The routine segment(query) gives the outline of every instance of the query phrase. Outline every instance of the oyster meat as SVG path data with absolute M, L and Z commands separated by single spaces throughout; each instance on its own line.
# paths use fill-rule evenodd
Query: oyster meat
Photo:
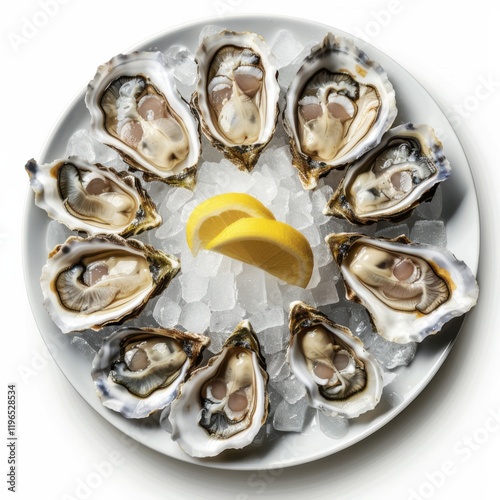
M 335 323 L 322 313 L 302 302 L 297 301 L 290 304 L 289 324 L 290 340 L 287 352 L 287 360 L 295 376 L 305 385 L 310 405 L 332 416 L 339 415 L 349 418 L 354 418 L 365 412 L 373 409 L 380 402 L 383 386 L 383 372 L 375 358 L 365 350 L 361 341 L 352 335 L 349 329 Z
M 172 403 L 169 418 L 172 425 L 172 437 L 186 453 L 194 457 L 208 457 L 217 455 L 227 449 L 240 449 L 251 443 L 266 420 L 268 412 L 268 397 L 267 386 L 268 376 L 257 339 L 250 324 L 245 320 L 240 323 L 226 341 L 220 353 L 209 360 L 207 365 L 195 370 L 181 387 L 178 396 Z
M 478 296 L 478 288 L 474 275 L 463 261 L 459 261 L 449 250 L 432 246 L 413 243 L 404 236 L 391 239 L 376 239 L 354 233 L 340 233 L 327 236 L 326 241 L 339 266 L 344 279 L 347 298 L 361 303 L 366 307 L 379 334 L 387 340 L 399 343 L 419 342 L 429 335 L 437 333 L 451 318 L 463 315 L 476 304 Z
M 294 166 L 298 169 L 302 183 L 307 190 L 315 188 L 319 178 L 327 174 L 330 170 L 350 163 L 380 142 L 382 136 L 391 126 L 397 114 L 395 93 L 386 73 L 379 64 L 371 60 L 348 39 L 328 33 L 320 44 L 313 48 L 289 86 L 286 96 L 286 105 L 283 115 L 283 124 L 289 137 Z
M 180 385 L 191 371 L 199 364 L 203 350 L 210 342 L 209 338 L 202 335 L 172 329 L 124 327 L 114 332 L 104 340 L 101 348 L 94 359 L 91 373 L 98 394 L 104 406 L 120 413 L 127 418 L 143 418 L 168 406 L 177 394 Z
M 274 59 L 267 45 L 259 35 L 247 32 L 222 31 L 216 34 L 208 36 L 203 40 L 195 55 L 198 65 L 198 81 L 196 91 L 193 95 L 192 102 L 199 115 L 203 131 L 209 140 L 242 170 L 251 170 L 256 163 L 262 150 L 271 139 L 275 131 L 278 113 L 278 100 L 280 91 Z
M 189 106 L 176 90 L 172 67 L 168 67 L 161 52 L 134 52 L 126 55 L 120 54 L 99 67 L 94 78 L 89 84 L 85 99 L 86 104 L 91 116 L 90 132 L 99 140 L 117 150 L 131 167 L 143 171 L 145 180 L 160 180 L 168 183 L 190 188 L 194 188 L 196 168 L 201 151 L 201 146 L 198 123 Z
M 451 167 L 443 152 L 442 145 L 432 128 L 426 125 L 415 125 L 408 123 L 394 128 L 385 134 L 381 143 L 356 161 L 353 165 L 348 168 L 346 174 L 324 210 L 325 214 L 345 218 L 354 223 L 368 223 L 380 220 L 395 220 L 407 216 L 418 204 L 431 198 L 440 182 L 448 178 L 451 172 Z
M 97 330 L 110 323 L 119 323 L 140 313 L 150 298 L 162 292 L 180 269 L 179 260 L 134 239 L 127 240 L 115 235 L 86 238 L 71 236 L 64 243 L 57 246 L 49 255 L 40 279 L 45 307 L 56 324 L 65 333 L 84 330 L 90 328 Z
M 92 236 L 99 234 L 118 234 L 124 237 L 138 234 L 143 231 L 159 226 L 162 220 L 153 201 L 143 189 L 139 180 L 132 175 L 96 164 L 92 164 L 75 156 L 56 160 L 49 164 L 40 165 L 34 160 L 30 160 L 25 167 L 30 177 L 30 184 L 35 194 L 35 204 L 45 210 L 50 217 L 66 225 L 72 230 L 83 231 Z

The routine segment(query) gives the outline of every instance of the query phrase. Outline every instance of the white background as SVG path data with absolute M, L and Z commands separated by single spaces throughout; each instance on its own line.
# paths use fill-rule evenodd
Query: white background
M 496 173 L 499 167 L 498 117 L 500 109 L 499 35 L 496 16 L 488 12 L 490 1 L 476 0 L 463 9 L 452 0 L 371 0 L 287 3 L 253 0 L 221 0 L 174 2 L 147 0 L 140 1 L 52 0 L 52 12 L 46 23 L 21 40 L 26 22 L 37 20 L 41 25 L 44 0 L 11 1 L 1 20 L 2 110 L 0 117 L 2 162 L 0 235 L 2 299 L 2 428 L 0 435 L 6 435 L 6 384 L 14 381 L 18 386 L 18 499 L 41 497 L 54 499 L 163 498 L 229 499 L 304 498 L 372 499 L 471 498 L 485 488 L 497 490 L 500 443 L 500 365 L 499 300 L 500 267 L 497 260 L 500 180 Z M 185 22 L 248 13 L 284 14 L 328 24 L 364 39 L 387 53 L 421 82 L 450 118 L 468 156 L 479 201 L 481 217 L 480 302 L 467 319 L 450 356 L 431 383 L 407 409 L 384 428 L 350 449 L 316 462 L 293 468 L 259 473 L 220 471 L 180 463 L 134 444 L 92 410 L 73 389 L 47 353 L 30 311 L 24 286 L 21 256 L 23 213 L 26 196 L 32 196 L 23 164 L 29 159 L 40 155 L 45 141 L 62 112 L 93 75 L 98 64 L 160 32 L 181 26 Z M 6 491 L 7 449 L 3 444 L 0 490 Z

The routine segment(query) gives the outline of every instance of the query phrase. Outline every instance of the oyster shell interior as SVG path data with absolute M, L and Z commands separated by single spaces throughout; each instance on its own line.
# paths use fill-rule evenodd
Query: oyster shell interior
M 110 84 L 103 94 L 100 103 L 105 116 L 104 126 L 109 133 L 135 150 L 160 170 L 171 171 L 187 157 L 189 152 L 189 138 L 188 133 L 181 119 L 168 103 L 163 95 L 143 75 L 119 77 Z
M 289 137 L 294 165 L 299 171 L 303 185 L 306 189 L 315 189 L 318 179 L 334 168 L 345 166 L 379 143 L 383 135 L 391 126 L 397 114 L 395 93 L 385 71 L 375 62 L 371 60 L 348 39 L 328 33 L 320 44 L 313 48 L 294 77 L 287 91 L 285 108 L 283 114 L 283 124 Z
M 266 420 L 268 413 L 268 393 L 267 389 L 268 375 L 265 369 L 265 364 L 261 356 L 259 343 L 249 322 L 244 319 L 226 341 L 220 353 L 209 359 L 208 364 L 194 371 L 181 387 L 179 395 L 172 403 L 169 418 L 172 425 L 172 437 L 186 453 L 194 457 L 204 457 L 215 456 L 228 449 L 240 449 L 251 443 Z
M 339 415 L 349 418 L 353 418 L 374 408 L 380 400 L 383 386 L 382 369 L 374 357 L 365 350 L 361 341 L 346 327 L 336 324 L 318 310 L 302 302 L 298 301 L 290 304 L 289 322 L 290 340 L 287 352 L 287 359 L 294 374 L 305 386 L 308 395 L 309 405 L 331 416 Z
M 405 343 L 413 341 L 419 342 L 429 335 L 437 333 L 451 319 L 466 313 L 477 303 L 478 288 L 474 275 L 464 262 L 459 260 L 447 249 L 433 246 L 413 243 L 404 236 L 392 239 L 372 238 L 354 233 L 340 233 L 327 236 L 326 240 L 340 268 L 346 287 L 346 297 L 361 303 L 367 308 L 377 331 L 381 336 L 392 342 Z
M 416 125 L 409 123 L 391 129 L 384 137 L 381 143 L 350 166 L 340 184 L 324 210 L 324 214 L 344 217 L 355 223 L 365 223 L 380 220 L 393 220 L 403 217 L 420 203 L 432 197 L 439 183 L 447 179 L 451 172 L 450 164 L 444 155 L 442 145 L 431 127 L 424 125 Z
M 166 407 L 177 395 L 178 388 L 190 371 L 199 363 L 203 349 L 209 344 L 210 338 L 173 329 L 125 327 L 117 330 L 104 340 L 100 349 L 93 362 L 91 374 L 98 394 L 104 406 L 119 412 L 127 418 L 143 418 Z
M 25 167 L 30 177 L 30 184 L 35 193 L 35 203 L 47 212 L 49 216 L 75 230 L 83 231 L 90 235 L 105 234 L 117 234 L 126 237 L 160 225 L 162 220 L 153 201 L 143 189 L 139 180 L 132 175 L 96 164 L 92 164 L 75 156 L 42 165 L 37 164 L 35 160 L 30 160 Z
M 221 150 L 227 158 L 237 165 L 241 170 L 251 170 L 257 161 L 262 150 L 272 138 L 276 127 L 280 89 L 277 80 L 277 71 L 274 65 L 274 59 L 265 41 L 257 33 L 225 31 L 207 36 L 202 42 L 196 53 L 196 59 L 198 63 L 198 79 L 196 91 L 193 95 L 192 102 L 200 117 L 203 132 L 214 146 Z
M 168 66 L 161 52 L 143 52 L 118 55 L 99 67 L 86 92 L 85 101 L 91 117 L 90 131 L 95 138 L 115 149 L 132 168 L 142 170 L 146 181 L 159 180 L 167 183 L 193 188 L 195 181 L 195 172 L 201 151 L 201 142 L 199 134 L 199 125 L 188 104 L 177 91 L 172 68 Z
M 74 236 L 70 236 L 65 243 L 56 247 L 50 255 L 42 271 L 41 284 L 44 297 L 44 305 L 63 332 L 80 331 L 89 328 L 97 330 L 107 323 L 115 323 L 139 314 L 150 298 L 163 290 L 179 270 L 179 262 L 174 258 L 136 240 L 125 240 L 117 236 L 98 236 L 86 239 Z

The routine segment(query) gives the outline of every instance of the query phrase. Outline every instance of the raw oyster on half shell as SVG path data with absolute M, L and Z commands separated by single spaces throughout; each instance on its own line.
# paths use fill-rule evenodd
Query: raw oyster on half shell
M 314 189 L 319 179 L 334 168 L 342 167 L 352 162 L 380 142 L 383 135 L 391 126 L 397 114 L 395 93 L 386 73 L 379 64 L 369 59 L 365 53 L 356 47 L 351 40 L 329 33 L 320 44 L 313 48 L 289 86 L 286 96 L 286 106 L 283 113 L 283 124 L 289 136 L 294 165 L 299 171 L 301 181 L 306 189 Z
M 89 83 L 85 101 L 91 116 L 90 131 L 97 139 L 118 151 L 126 162 L 133 168 L 143 171 L 145 180 L 158 180 L 189 188 L 194 188 L 196 168 L 201 151 L 201 146 L 198 123 L 189 106 L 180 95 L 176 88 L 172 69 L 166 63 L 161 52 L 133 52 L 125 55 L 120 54 L 99 67 L 93 80 Z
M 265 41 L 257 34 L 246 32 L 223 31 L 204 38 L 195 55 L 198 66 L 198 80 L 197 87 L 192 99 L 193 105 L 198 112 L 203 132 L 216 148 L 221 150 L 225 156 L 241 169 L 250 171 L 256 163 L 262 150 L 271 139 L 275 131 L 278 114 L 278 102 L 280 91 L 274 59 Z
M 172 425 L 172 437 L 186 453 L 194 457 L 209 457 L 217 455 L 228 449 L 240 449 L 251 443 L 266 420 L 268 412 L 267 374 L 257 338 L 249 322 L 245 320 L 240 323 L 226 341 L 220 353 L 209 359 L 208 364 L 194 371 L 180 389 L 179 395 L 172 404 L 169 419 Z
M 442 145 L 432 128 L 427 125 L 416 125 L 408 123 L 394 128 L 385 134 L 380 144 L 360 158 L 348 168 L 344 177 L 323 212 L 327 215 L 343 217 L 354 223 L 368 223 L 380 220 L 396 220 L 408 215 L 418 204 L 431 198 L 439 184 L 450 176 L 451 170 L 450 165 L 443 152 Z
M 383 386 L 383 372 L 375 358 L 365 350 L 363 344 L 358 338 L 353 336 L 349 329 L 335 323 L 319 311 L 301 302 L 292 302 L 290 306 L 289 320 L 290 340 L 287 352 L 287 360 L 295 376 L 305 385 L 310 405 L 332 416 L 339 415 L 349 418 L 354 418 L 365 412 L 373 409 L 380 402 Z
M 426 336 L 438 333 L 446 322 L 467 312 L 476 304 L 478 296 L 478 288 L 474 275 L 464 262 L 459 260 L 447 249 L 412 242 L 404 236 L 391 239 L 375 239 L 355 233 L 330 234 L 325 239 L 341 271 L 345 283 L 347 299 L 362 303 L 369 312 L 377 332 L 387 340 L 398 343 L 421 342 Z
M 56 324 L 64 333 L 89 329 L 99 330 L 105 325 L 111 323 L 119 323 L 140 313 L 149 299 L 162 292 L 180 269 L 180 264 L 177 259 L 137 240 L 131 239 L 126 240 L 116 235 L 104 235 L 86 239 L 72 235 L 64 243 L 57 246 L 49 255 L 40 279 L 45 307 Z
M 91 374 L 101 401 L 104 406 L 120 413 L 127 418 L 143 418 L 169 405 L 176 396 L 180 385 L 191 371 L 200 363 L 203 349 L 210 344 L 210 339 L 204 336 L 172 329 L 125 327 L 114 332 L 105 339 L 93 362 Z
M 72 230 L 83 231 L 92 236 L 99 234 L 118 234 L 124 237 L 138 234 L 143 231 L 159 226 L 162 220 L 153 201 L 143 189 L 139 180 L 135 176 L 96 164 L 92 164 L 75 156 L 56 160 L 49 164 L 40 165 L 34 160 L 30 160 L 25 167 L 30 177 L 30 184 L 35 194 L 35 204 L 45 210 L 50 217 L 66 225 Z

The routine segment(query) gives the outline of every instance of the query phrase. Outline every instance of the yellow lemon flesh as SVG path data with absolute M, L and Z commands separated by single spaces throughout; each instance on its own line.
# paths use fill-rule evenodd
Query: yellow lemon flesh
M 290 284 L 305 288 L 309 282 L 313 268 L 313 254 L 309 242 L 300 232 L 287 224 L 275 220 L 259 218 L 242 218 L 229 225 L 207 244 L 205 248 L 258 267 Z
M 227 193 L 214 196 L 201 203 L 194 209 L 189 218 L 186 225 L 186 237 L 188 245 L 192 253 L 196 256 L 201 249 L 227 227 L 236 221 L 245 218 L 253 217 L 274 220 L 274 215 L 259 201 L 255 198 L 245 193 Z

